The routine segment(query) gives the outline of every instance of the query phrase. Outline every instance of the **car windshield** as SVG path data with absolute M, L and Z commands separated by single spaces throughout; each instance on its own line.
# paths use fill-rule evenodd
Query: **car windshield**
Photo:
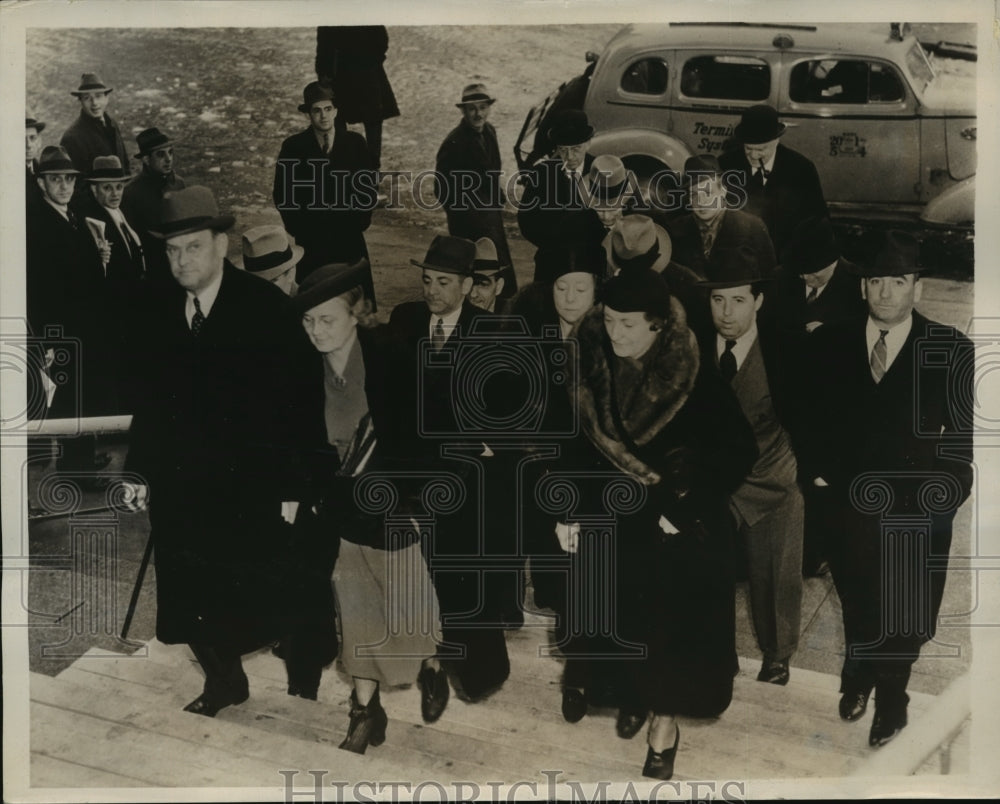
M 918 83 L 922 92 L 935 77 L 934 71 L 923 49 L 919 43 L 915 42 L 908 52 L 906 58 L 907 67 L 910 73 Z

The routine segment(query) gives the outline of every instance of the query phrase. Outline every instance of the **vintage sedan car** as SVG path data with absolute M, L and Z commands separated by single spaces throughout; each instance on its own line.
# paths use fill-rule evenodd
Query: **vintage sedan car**
M 973 224 L 976 151 L 974 48 L 922 42 L 900 25 L 844 24 L 798 25 L 735 23 L 630 25 L 621 30 L 598 56 L 589 53 L 585 72 L 562 86 L 529 113 L 514 152 L 522 168 L 547 154 L 546 119 L 552 110 L 572 106 L 584 109 L 597 132 L 590 147 L 592 154 L 617 154 L 647 182 L 661 171 L 681 171 L 685 158 L 696 153 L 718 153 L 729 147 L 734 129 L 745 107 L 765 103 L 775 107 L 788 127 L 782 141 L 815 162 L 832 215 L 842 222 L 882 220 L 970 230 Z M 938 54 L 964 60 L 967 75 L 937 69 Z

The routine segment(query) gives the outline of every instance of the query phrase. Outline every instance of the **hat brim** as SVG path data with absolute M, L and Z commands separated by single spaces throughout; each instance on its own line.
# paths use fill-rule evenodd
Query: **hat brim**
M 26 124 L 26 128 L 34 128 L 37 133 L 41 133 L 46 127 L 48 123 L 37 121 L 32 124 Z
M 260 277 L 269 281 L 274 279 L 280 276 L 298 263 L 304 254 L 304 248 L 293 244 L 289 246 L 293 255 L 288 260 L 276 266 L 262 270 L 256 271 L 247 268 L 242 256 L 237 264 L 249 274 Z
M 492 106 L 498 99 L 489 97 L 465 100 L 455 104 L 457 108 L 461 109 L 467 105 L 475 104 L 484 102 Z
M 579 145 L 589 141 L 593 138 L 595 131 L 594 127 L 588 124 L 587 128 L 580 132 L 579 136 L 558 138 L 553 133 L 555 128 L 549 128 L 546 133 L 549 140 L 554 146 L 570 146 Z
M 70 174 L 78 176 L 83 174 L 80 171 L 74 168 L 70 162 L 68 165 L 63 165 L 43 167 L 36 168 L 34 172 L 36 176 L 51 174 Z
M 649 266 L 653 270 L 658 273 L 662 273 L 670 262 L 672 254 L 672 242 L 666 230 L 658 224 L 654 223 L 657 239 L 658 249 L 659 253 L 656 261 Z M 611 267 L 619 271 L 623 268 L 619 263 L 613 248 L 611 238 L 612 236 L 610 232 L 607 236 L 608 240 L 606 249 Z
M 236 219 L 228 214 L 209 218 L 186 219 L 168 225 L 150 229 L 150 234 L 157 239 L 166 240 L 178 236 L 205 230 L 212 230 L 220 232 L 228 231 L 234 224 Z
M 167 141 L 158 144 L 154 147 L 141 150 L 134 154 L 133 158 L 139 159 L 160 149 L 166 147 L 171 147 L 180 144 L 181 141 L 169 139 Z
M 304 290 L 300 286 L 298 292 L 291 299 L 293 309 L 300 314 L 305 314 L 309 310 L 358 286 L 362 286 L 366 279 L 370 274 L 370 263 L 367 258 L 363 258 L 356 263 L 349 266 L 348 270 L 337 276 L 321 281 L 317 284 Z M 328 266 L 320 266 L 316 271 L 321 270 Z
M 927 273 L 926 269 L 921 266 L 908 264 L 904 265 L 889 265 L 875 264 L 868 266 L 853 264 L 848 269 L 852 274 L 861 278 L 870 278 L 892 276 L 904 276 L 908 274 L 913 274 L 918 275 Z
M 709 289 L 726 289 L 770 282 L 773 281 L 774 277 L 762 277 L 758 278 L 746 278 L 716 281 L 706 280 L 702 280 L 697 283 L 698 286 Z
M 761 144 L 770 142 L 781 137 L 787 131 L 787 125 L 779 121 L 777 131 L 771 136 L 765 137 L 756 136 L 751 139 L 747 139 L 744 135 L 745 131 L 741 123 L 734 128 L 733 135 L 736 140 L 742 144 L 747 145 Z
M 413 265 L 421 268 L 426 269 L 463 276 L 471 277 L 472 273 L 471 269 L 466 270 L 451 266 L 443 266 L 422 262 L 411 258 L 409 262 Z
M 100 92 L 109 93 L 113 91 L 113 87 L 94 87 L 87 89 L 82 89 L 74 91 L 70 91 L 71 95 L 78 98 L 87 93 L 94 92 Z
M 84 180 L 90 183 L 100 183 L 120 181 L 126 181 L 131 178 L 130 174 L 124 173 L 118 176 L 87 176 Z

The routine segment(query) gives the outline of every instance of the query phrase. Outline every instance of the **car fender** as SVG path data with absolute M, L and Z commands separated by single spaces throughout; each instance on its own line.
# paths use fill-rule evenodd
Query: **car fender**
M 680 140 L 653 129 L 635 129 L 620 129 L 596 134 L 592 139 L 588 150 L 593 156 L 606 154 L 618 156 L 628 165 L 630 161 L 637 165 L 651 165 L 655 162 L 679 174 L 683 171 L 684 161 L 693 154 L 688 147 Z M 642 171 L 647 179 L 652 173 L 635 166 L 637 173 Z
M 957 183 L 929 201 L 920 216 L 921 221 L 927 224 L 937 226 L 956 226 L 965 227 L 972 226 L 975 219 L 975 174 Z

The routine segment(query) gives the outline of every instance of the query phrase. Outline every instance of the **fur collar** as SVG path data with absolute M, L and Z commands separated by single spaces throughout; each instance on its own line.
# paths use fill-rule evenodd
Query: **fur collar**
M 686 401 L 694 385 L 699 367 L 699 354 L 695 337 L 688 328 L 682 306 L 676 299 L 671 299 L 672 319 L 660 333 L 642 361 L 640 378 L 627 395 L 626 402 L 619 410 L 622 423 L 634 442 L 640 449 L 651 442 L 673 418 Z M 660 481 L 658 472 L 623 443 L 615 426 L 611 411 L 611 370 L 608 355 L 612 356 L 604 328 L 602 307 L 598 304 L 576 325 L 575 332 L 579 345 L 579 376 L 576 382 L 580 420 L 583 431 L 598 450 L 619 469 L 648 486 Z

